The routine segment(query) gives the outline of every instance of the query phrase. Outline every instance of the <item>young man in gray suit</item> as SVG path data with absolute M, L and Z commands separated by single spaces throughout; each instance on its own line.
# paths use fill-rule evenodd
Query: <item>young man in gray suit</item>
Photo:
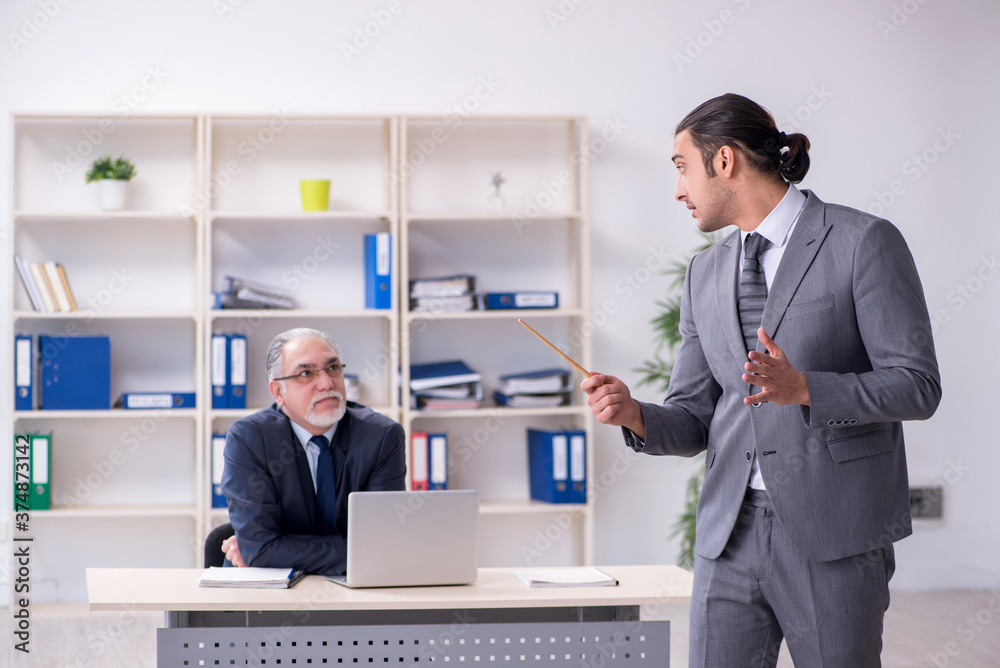
M 266 370 L 274 405 L 234 422 L 226 437 L 222 489 L 228 501 L 229 517 L 237 533 L 222 545 L 229 561 L 238 566 L 297 568 L 309 573 L 342 574 L 346 571 L 347 499 L 351 491 L 404 490 L 405 464 L 404 430 L 398 423 L 359 404 L 346 401 L 342 358 L 338 347 L 326 332 L 300 327 L 277 335 L 268 348 Z
M 640 453 L 689 456 L 706 451 L 705 479 L 697 513 L 696 554 L 690 628 L 690 666 L 727 668 L 774 666 L 783 636 L 796 666 L 857 668 L 879 666 L 883 617 L 889 603 L 888 582 L 894 570 L 893 542 L 911 533 L 902 421 L 931 417 L 940 401 L 941 387 L 923 291 L 912 257 L 898 230 L 887 221 L 852 209 L 824 203 L 810 191 L 795 188 L 809 168 L 808 138 L 779 132 L 769 112 L 745 97 L 727 94 L 698 106 L 676 128 L 672 159 L 679 173 L 675 194 L 706 233 L 734 225 L 739 229 L 690 261 L 681 298 L 681 335 L 670 386 L 663 405 L 637 402 L 620 379 L 601 373 L 582 381 L 592 411 L 601 423 L 623 427 L 626 443 Z

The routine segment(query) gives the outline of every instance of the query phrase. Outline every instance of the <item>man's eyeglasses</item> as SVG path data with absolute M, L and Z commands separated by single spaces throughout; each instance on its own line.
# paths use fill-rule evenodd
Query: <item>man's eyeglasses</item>
M 339 362 L 335 362 L 324 368 L 320 369 L 304 369 L 295 374 L 283 377 L 272 379 L 276 381 L 293 380 L 302 385 L 309 384 L 319 377 L 319 373 L 325 373 L 329 378 L 334 379 L 342 376 L 346 365 Z

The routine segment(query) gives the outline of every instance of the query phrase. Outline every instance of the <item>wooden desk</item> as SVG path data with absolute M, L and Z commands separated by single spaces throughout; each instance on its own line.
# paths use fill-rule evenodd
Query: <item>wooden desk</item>
M 481 568 L 476 584 L 463 586 L 368 589 L 349 589 L 318 576 L 308 576 L 289 590 L 202 588 L 196 584 L 203 569 L 86 569 L 90 610 L 164 610 L 166 627 L 157 631 L 157 653 L 159 666 L 233 665 L 279 665 L 392 664 L 419 668 L 428 662 L 480 663 L 539 662 L 554 666 L 667 666 L 669 662 L 669 622 L 644 620 L 664 605 L 690 601 L 692 574 L 674 566 L 601 566 L 620 582 L 617 587 L 528 588 L 503 568 Z

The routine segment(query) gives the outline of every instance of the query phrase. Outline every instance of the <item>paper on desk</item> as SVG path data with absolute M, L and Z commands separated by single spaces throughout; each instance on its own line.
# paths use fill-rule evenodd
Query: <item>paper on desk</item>
M 208 587 L 277 588 L 288 588 L 302 576 L 302 572 L 287 568 L 233 567 L 212 567 L 205 570 L 199 579 L 199 586 Z
M 562 587 L 585 586 L 616 586 L 619 582 L 614 578 L 596 568 L 590 567 L 569 567 L 561 568 L 515 569 L 511 571 L 512 575 L 531 587 Z

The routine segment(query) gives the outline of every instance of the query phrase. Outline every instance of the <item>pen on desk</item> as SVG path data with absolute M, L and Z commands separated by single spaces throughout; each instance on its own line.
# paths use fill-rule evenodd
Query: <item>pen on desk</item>
M 596 375 L 588 371 L 564 353 L 521 319 L 519 317 L 518 322 L 522 325 L 570 364 L 575 369 L 586 377 Z

